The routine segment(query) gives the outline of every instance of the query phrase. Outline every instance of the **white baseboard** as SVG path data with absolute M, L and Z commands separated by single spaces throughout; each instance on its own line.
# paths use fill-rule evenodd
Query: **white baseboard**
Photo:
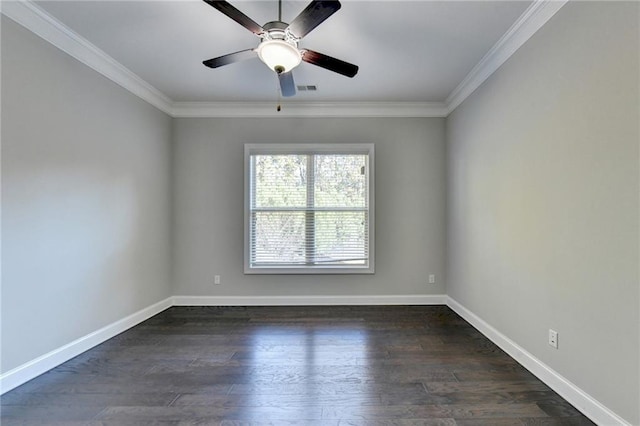
M 78 339 L 0 375 L 0 395 L 13 389 L 113 337 L 172 306 L 251 306 L 298 305 L 409 305 L 432 305 L 445 304 L 446 295 L 392 295 L 388 296 L 269 296 L 249 297 L 217 296 L 176 296 L 170 297 Z
M 447 295 L 357 295 L 353 296 L 173 296 L 173 305 L 178 306 L 276 306 L 280 305 L 289 306 L 328 305 L 445 305 Z
M 511 340 L 451 297 L 447 296 L 446 304 L 469 323 L 528 370 L 593 421 L 597 424 L 603 426 L 631 426 L 631 425 L 574 384 Z
M 578 387 L 494 328 L 448 295 L 390 295 L 376 296 L 367 296 L 173 296 L 141 310 L 135 313 L 0 375 L 0 395 L 7 392 L 136 325 L 172 306 L 219 306 L 336 305 L 447 305 L 493 342 L 598 425 L 605 426 L 632 426 Z
M 0 375 L 0 395 L 9 391 L 86 351 L 138 324 L 172 306 L 172 298 L 170 297 L 102 328 L 15 368 Z

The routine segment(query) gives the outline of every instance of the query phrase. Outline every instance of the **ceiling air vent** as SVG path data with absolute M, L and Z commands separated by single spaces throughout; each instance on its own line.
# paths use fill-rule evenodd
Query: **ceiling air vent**
M 306 92 L 313 91 L 317 91 L 317 86 L 315 85 L 298 85 L 296 89 L 300 92 L 308 91 Z

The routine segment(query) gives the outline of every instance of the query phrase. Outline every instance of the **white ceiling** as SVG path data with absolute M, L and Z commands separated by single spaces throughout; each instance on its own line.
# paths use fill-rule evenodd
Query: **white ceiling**
M 294 70 L 296 84 L 317 85 L 317 92 L 299 92 L 294 100 L 309 102 L 444 102 L 472 70 L 530 6 L 531 1 L 377 1 L 343 0 L 341 9 L 304 38 L 300 45 L 358 65 L 361 69 L 353 79 L 304 63 Z M 257 59 L 233 64 L 217 69 L 209 69 L 202 65 L 202 60 L 257 46 L 260 39 L 201 0 L 161 1 L 105 1 L 37 1 L 37 6 L 111 57 L 168 97 L 173 102 L 274 102 L 278 88 L 276 75 Z M 277 18 L 277 0 L 255 1 L 231 0 L 232 4 L 261 25 Z M 289 22 L 305 7 L 308 1 L 283 0 L 283 20 Z

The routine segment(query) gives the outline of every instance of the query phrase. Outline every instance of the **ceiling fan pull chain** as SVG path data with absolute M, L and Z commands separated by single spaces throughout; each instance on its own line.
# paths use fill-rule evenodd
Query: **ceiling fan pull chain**
M 276 110 L 277 112 L 281 112 L 281 90 L 279 82 L 278 83 L 276 86 L 277 98 L 277 105 Z

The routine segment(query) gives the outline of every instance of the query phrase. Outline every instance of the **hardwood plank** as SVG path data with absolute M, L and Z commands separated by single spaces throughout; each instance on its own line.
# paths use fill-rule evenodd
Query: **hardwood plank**
M 408 419 L 386 420 L 342 420 L 337 424 L 340 426 L 456 426 L 456 420 L 450 418 L 446 419 Z
M 255 421 L 233 420 L 223 420 L 220 424 L 220 426 L 337 426 L 341 423 L 338 421 L 314 420 L 278 420 L 277 422 L 269 421 Z
M 521 420 L 524 426 L 591 426 L 595 424 L 585 417 L 581 415 L 574 417 L 565 417 L 559 418 L 555 417 L 539 418 L 522 418 Z
M 31 393 L 27 394 L 11 394 L 2 396 L 2 408 L 15 405 L 22 406 L 77 406 L 90 407 L 94 406 L 105 407 L 111 405 L 144 406 L 168 406 L 180 395 L 175 393 L 120 393 L 116 394 L 92 393 L 73 394 L 67 393 Z
M 173 307 L 4 395 L 0 400 L 0 421 L 3 425 L 182 425 L 281 425 L 362 426 L 426 425 L 442 426 L 465 425 L 580 425 L 593 425 L 590 421 L 446 306 L 281 306 L 277 307 Z
M 459 370 L 452 372 L 458 381 L 469 381 L 473 382 L 482 381 L 527 381 L 525 380 L 535 381 L 539 380 L 532 374 L 524 369 L 513 371 L 497 370 L 473 371 L 463 371 Z
M 481 393 L 502 392 L 537 391 L 550 391 L 549 387 L 540 381 L 515 381 L 503 382 L 482 381 L 480 382 L 428 382 L 424 383 L 426 390 L 433 393 L 442 394 L 460 392 L 477 392 Z
M 523 426 L 522 420 L 519 418 L 509 417 L 511 418 L 503 418 L 467 419 L 456 419 L 456 425 L 459 426 Z
M 67 422 L 74 421 L 92 420 L 104 407 L 98 404 L 93 404 L 89 406 L 78 406 L 72 405 L 50 406 L 40 405 L 36 406 L 26 405 L 3 405 L 1 413 L 2 424 L 5 424 L 5 420 L 17 420 L 38 421 L 42 424 L 46 424 L 49 421 Z
M 320 386 L 310 386 L 310 384 L 292 384 L 286 385 L 269 383 L 267 384 L 253 384 L 249 385 L 235 384 L 229 392 L 230 395 L 255 395 L 272 394 L 284 396 L 299 394 L 326 395 L 378 395 L 383 393 L 388 394 L 425 393 L 422 385 L 418 383 L 365 383 L 323 384 Z
M 220 422 L 224 420 L 231 420 L 274 421 L 295 419 L 300 420 L 322 420 L 322 407 L 296 406 L 262 407 L 220 407 L 198 406 L 176 407 L 143 407 L 111 406 L 100 412 L 94 419 L 103 420 L 118 421 L 122 420 L 131 421 L 159 421 L 178 421 L 186 419 L 192 421 L 209 422 Z
M 197 425 L 198 423 L 185 422 L 183 421 L 156 421 L 152 420 L 146 421 L 129 421 L 125 420 L 113 421 L 88 420 L 76 421 L 58 421 L 54 420 L 50 421 L 36 420 L 26 420 L 7 419 L 3 421 L 2 426 L 40 426 L 44 425 L 49 426 L 182 426 Z M 201 425 L 206 423 L 199 423 Z
M 175 406 L 198 406 L 221 407 L 279 407 L 283 405 L 283 395 L 255 394 L 239 395 L 213 396 L 201 393 L 199 394 L 182 394 L 170 405 Z M 346 404 L 359 406 L 380 405 L 382 402 L 380 396 L 376 395 L 352 394 L 350 395 L 318 395 L 311 392 L 306 394 L 292 394 L 287 396 L 285 404 L 289 407 L 314 407 L 321 406 L 342 405 Z
M 462 404 L 456 405 L 438 404 L 430 405 L 392 405 L 370 406 L 352 406 L 326 407 L 323 411 L 323 419 L 368 419 L 377 420 L 381 419 L 416 418 L 453 418 L 457 419 L 472 418 L 533 417 L 547 417 L 546 413 L 534 404 Z

